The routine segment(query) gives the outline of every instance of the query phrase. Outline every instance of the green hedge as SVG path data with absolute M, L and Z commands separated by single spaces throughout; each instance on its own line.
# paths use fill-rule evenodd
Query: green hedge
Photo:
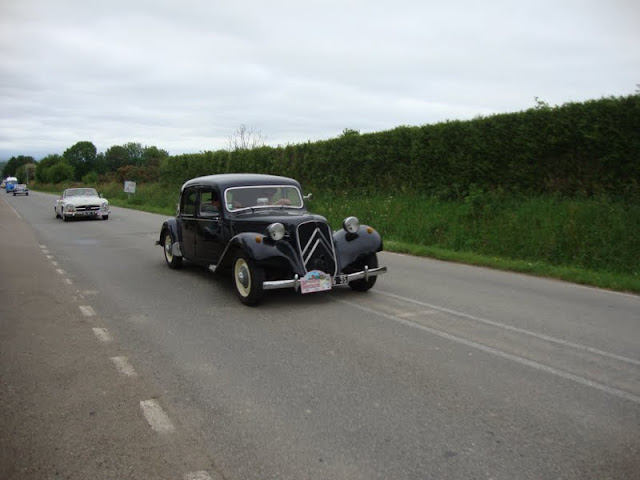
M 226 172 L 245 172 L 268 173 L 294 177 L 306 185 L 336 191 L 355 188 L 361 191 L 389 190 L 426 193 L 445 199 L 463 198 L 473 190 L 490 191 L 496 190 L 527 195 L 558 194 L 565 196 L 623 196 L 628 199 L 640 199 L 640 94 L 540 108 L 465 121 L 452 121 L 415 127 L 402 126 L 389 131 L 366 134 L 351 133 L 330 140 L 231 152 L 222 151 L 173 156 L 162 161 L 161 176 L 163 183 L 177 184 L 195 176 Z

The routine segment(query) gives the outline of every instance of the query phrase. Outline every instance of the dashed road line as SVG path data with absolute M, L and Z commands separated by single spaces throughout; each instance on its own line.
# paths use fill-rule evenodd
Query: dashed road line
M 57 270 L 56 268 L 57 273 L 61 274 L 59 275 L 64 275 L 67 273 L 62 269 L 58 268 Z
M 212 480 L 212 477 L 205 471 L 199 471 L 195 472 L 192 472 L 188 473 L 183 476 L 183 480 Z
M 112 338 L 109 332 L 106 328 L 94 328 L 92 329 L 95 335 L 98 339 L 99 340 L 103 342 L 108 342 L 112 341 Z
M 117 357 L 111 357 L 112 362 L 114 363 L 117 369 L 122 375 L 130 377 L 134 377 L 138 375 L 137 373 L 127 358 L 123 356 Z
M 94 310 L 91 306 L 87 306 L 81 305 L 79 308 L 82 314 L 86 317 L 96 316 L 96 312 Z
M 162 408 L 156 400 L 146 400 L 140 402 L 140 407 L 145 418 L 153 430 L 159 433 L 170 433 L 176 430 L 173 424 Z

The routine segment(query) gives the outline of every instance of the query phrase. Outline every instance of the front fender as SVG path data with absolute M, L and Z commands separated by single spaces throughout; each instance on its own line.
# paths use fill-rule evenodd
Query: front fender
M 180 245 L 180 241 L 181 237 L 179 233 L 179 227 L 178 223 L 175 218 L 170 218 L 165 221 L 162 226 L 159 237 L 158 241 L 156 241 L 156 245 L 164 246 L 165 231 L 169 231 L 173 240 L 173 254 L 178 256 L 182 256 Z
M 248 255 L 258 264 L 272 264 L 277 263 L 288 266 L 293 272 L 304 276 L 305 269 L 298 254 L 290 244 L 289 242 L 282 240 L 275 242 L 267 237 L 259 234 L 245 232 L 237 235 L 230 240 L 224 252 L 216 269 L 221 267 L 225 268 L 230 266 L 236 253 L 240 250 L 244 251 Z
M 342 229 L 334 233 L 333 237 L 339 269 L 340 273 L 346 267 L 354 262 L 360 257 L 381 251 L 383 248 L 383 243 L 380 234 L 373 228 L 365 225 L 361 225 L 356 233 L 351 234 Z

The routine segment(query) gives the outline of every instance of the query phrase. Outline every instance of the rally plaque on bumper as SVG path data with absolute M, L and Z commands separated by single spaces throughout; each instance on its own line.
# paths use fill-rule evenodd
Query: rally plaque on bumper
M 316 270 L 307 273 L 304 277 L 300 279 L 300 290 L 302 294 L 331 290 L 333 281 L 331 275 Z

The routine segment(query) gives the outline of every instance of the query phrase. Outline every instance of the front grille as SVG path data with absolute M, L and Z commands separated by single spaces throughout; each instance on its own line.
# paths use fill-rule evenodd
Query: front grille
M 86 205 L 84 206 L 76 206 L 76 211 L 98 211 L 100 208 L 100 206 L 90 205 Z
M 298 246 L 307 272 L 314 270 L 318 270 L 333 275 L 337 275 L 337 265 L 332 232 L 329 226 L 326 222 L 321 222 L 311 221 L 300 224 L 297 228 L 297 232 Z

